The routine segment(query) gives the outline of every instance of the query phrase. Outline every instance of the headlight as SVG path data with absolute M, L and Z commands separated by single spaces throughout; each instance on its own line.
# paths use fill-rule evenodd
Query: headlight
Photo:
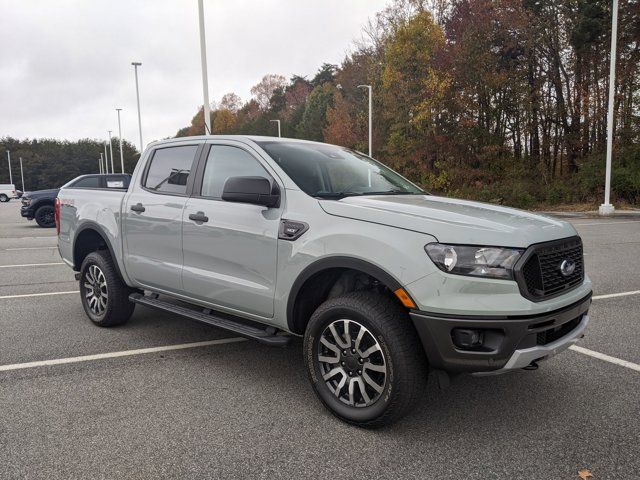
M 513 266 L 525 249 L 452 245 L 432 243 L 425 246 L 425 251 L 439 269 L 445 272 L 455 274 L 490 278 L 513 279 Z

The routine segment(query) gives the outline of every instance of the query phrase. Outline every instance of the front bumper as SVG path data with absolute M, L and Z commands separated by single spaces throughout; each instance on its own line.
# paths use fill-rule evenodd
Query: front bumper
M 466 372 L 482 374 L 494 374 L 525 367 L 534 361 L 543 360 L 564 350 L 581 338 L 589 320 L 588 311 L 591 301 L 591 292 L 588 295 L 572 305 L 547 313 L 534 315 L 484 316 L 459 316 L 436 314 L 417 311 L 410 312 L 410 316 L 423 344 L 425 352 L 432 368 L 453 372 Z M 480 348 L 472 349 L 460 348 L 454 344 L 452 332 L 456 328 L 482 331 L 485 342 Z
M 21 216 L 30 220 L 34 219 L 34 214 L 33 210 L 30 205 L 25 205 L 23 204 L 20 209 L 20 212 Z

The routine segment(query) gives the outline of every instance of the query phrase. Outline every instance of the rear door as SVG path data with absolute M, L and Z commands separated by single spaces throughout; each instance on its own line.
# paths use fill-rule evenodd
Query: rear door
M 125 254 L 127 274 L 140 284 L 152 289 L 176 293 L 182 293 L 181 271 L 182 267 L 182 212 L 193 185 L 193 167 L 202 145 L 194 142 L 174 145 L 161 145 L 150 153 L 150 157 L 140 178 L 130 189 L 123 211 L 123 234 L 126 245 Z
M 191 297 L 220 307 L 267 318 L 272 317 L 276 278 L 278 230 L 282 208 L 269 208 L 257 205 L 222 201 L 221 196 L 225 181 L 231 176 L 261 176 L 275 182 L 275 178 L 254 151 L 238 142 L 227 141 L 206 144 L 196 178 L 193 196 L 187 200 L 183 215 L 183 250 L 184 254 L 183 281 L 184 290 Z M 206 221 L 192 219 L 205 217 Z

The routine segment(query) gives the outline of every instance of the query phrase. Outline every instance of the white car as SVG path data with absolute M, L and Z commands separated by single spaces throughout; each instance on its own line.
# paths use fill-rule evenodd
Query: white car
M 0 184 L 0 202 L 7 202 L 13 198 L 17 198 L 15 186 L 14 184 Z

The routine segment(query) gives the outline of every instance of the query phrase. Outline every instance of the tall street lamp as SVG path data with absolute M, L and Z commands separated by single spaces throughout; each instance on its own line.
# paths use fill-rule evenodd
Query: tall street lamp
M 21 180 L 22 187 L 22 191 L 25 192 L 24 177 L 23 172 L 23 168 L 22 157 L 19 157 L 20 164 Z
M 7 149 L 8 166 L 9 168 L 10 184 L 13 184 L 11 166 L 10 151 L 8 150 Z
M 112 139 L 111 135 L 112 131 L 110 130 L 108 131 L 109 139 L 110 161 L 111 165 L 111 173 L 115 173 L 114 168 L 113 156 Z
M 136 90 L 137 108 L 139 129 L 140 149 L 140 154 L 142 154 L 144 147 L 142 135 L 141 119 L 140 102 L 139 90 L 138 75 L 138 66 L 141 66 L 143 64 L 140 62 L 133 62 L 131 63 L 134 67 L 135 79 Z
M 104 173 L 103 161 L 104 163 L 103 153 L 100 153 L 99 166 L 100 175 Z
M 617 35 L 618 7 L 618 0 L 613 0 L 612 11 L 611 51 L 610 52 L 610 70 L 608 104 L 607 129 L 606 175 L 605 182 L 605 195 L 604 202 L 599 208 L 599 214 L 605 216 L 614 214 L 614 207 L 610 202 L 611 176 L 612 152 L 614 116 L 615 82 L 616 51 Z
M 278 137 L 281 137 L 281 123 L 279 119 L 274 119 L 276 120 L 270 120 L 270 122 L 274 122 L 277 123 L 278 131 Z
M 108 161 L 107 146 L 106 142 L 104 142 L 104 173 L 108 173 Z
M 204 17 L 203 0 L 198 0 L 199 16 L 200 47 L 201 53 L 201 66 L 202 72 L 203 94 L 203 109 L 205 129 L 205 134 L 211 134 L 209 94 L 208 91 L 208 76 L 207 71 L 206 48 Z
M 121 163 L 121 167 L 122 173 L 125 173 L 124 167 L 123 154 L 123 145 L 121 129 L 121 122 L 120 113 L 122 109 L 120 108 L 116 108 L 118 120 L 119 138 L 120 157 Z
M 368 134 L 369 140 L 368 138 L 369 146 L 368 155 L 372 158 L 372 85 L 358 85 L 358 88 L 368 88 L 368 99 L 369 117 Z

